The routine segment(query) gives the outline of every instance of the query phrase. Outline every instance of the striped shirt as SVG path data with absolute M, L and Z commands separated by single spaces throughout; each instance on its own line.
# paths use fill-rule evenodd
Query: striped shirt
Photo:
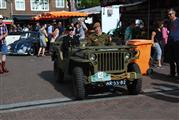
M 3 35 L 8 32 L 7 27 L 3 22 L 1 26 L 0 24 L 0 36 Z M 0 40 L 1 41 L 5 39 L 6 38 L 4 38 Z

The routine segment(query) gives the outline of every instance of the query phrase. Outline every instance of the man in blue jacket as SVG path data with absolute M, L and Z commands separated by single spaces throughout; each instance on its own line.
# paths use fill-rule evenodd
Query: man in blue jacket
M 177 16 L 176 18 L 176 13 L 174 9 L 169 9 L 168 12 L 168 16 L 170 20 L 169 27 L 170 34 L 169 32 L 168 48 L 169 55 L 168 58 L 169 56 L 170 69 L 170 73 L 171 77 L 175 77 L 176 75 L 176 71 L 177 69 L 178 78 L 179 76 L 179 52 L 178 54 L 179 46 L 179 19 Z

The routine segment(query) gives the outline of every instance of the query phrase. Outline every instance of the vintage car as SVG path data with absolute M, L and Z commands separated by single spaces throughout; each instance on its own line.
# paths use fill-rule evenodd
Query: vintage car
M 9 32 L 7 37 L 5 39 L 7 47 L 9 44 L 11 44 L 16 41 L 19 40 L 21 33 L 22 32 Z
M 33 55 L 37 53 L 37 51 L 39 44 L 39 36 L 37 32 L 22 32 L 20 35 L 20 36 L 19 40 L 16 41 L 8 45 L 8 50 L 10 55 Z
M 65 58 L 64 59 L 63 54 L 60 48 L 61 44 L 61 42 L 56 42 L 53 47 L 53 51 L 51 57 L 54 62 L 54 72 L 56 79 L 60 82 L 62 82 L 68 79 L 72 80 L 74 94 L 76 99 L 85 99 L 90 91 L 90 86 L 97 87 L 105 87 L 110 88 L 120 86 L 127 86 L 127 89 L 129 93 L 135 95 L 140 93 L 141 92 L 142 82 L 142 77 L 141 72 L 139 67 L 135 62 L 134 64 L 134 60 L 138 58 L 138 51 L 134 49 L 134 46 L 88 46 L 82 45 L 79 47 L 73 47 L 69 48 L 69 53 L 67 57 Z

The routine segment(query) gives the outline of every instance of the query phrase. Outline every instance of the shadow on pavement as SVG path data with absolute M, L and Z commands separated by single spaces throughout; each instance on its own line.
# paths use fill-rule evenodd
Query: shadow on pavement
M 166 91 L 168 92 L 164 91 L 160 91 L 162 92 L 158 92 L 154 94 L 149 94 L 145 95 L 159 100 L 160 100 L 173 103 L 179 103 L 179 91 L 175 92 L 177 91 Z
M 154 71 L 152 75 L 150 76 L 152 80 L 153 79 L 159 80 L 163 81 L 170 82 L 174 83 L 179 84 L 179 79 L 178 78 L 170 77 L 167 75 L 166 74 Z
M 69 83 L 67 82 L 69 81 L 62 83 L 57 83 L 55 80 L 54 76 L 53 71 L 44 71 L 42 72 L 38 75 L 44 79 L 42 80 L 45 80 L 53 85 L 55 89 L 56 90 L 66 97 L 71 98 L 73 97 L 72 89 L 72 85 Z
M 156 90 L 154 91 L 158 91 L 158 92 L 146 94 L 146 96 L 147 96 L 157 99 L 169 102 L 175 103 L 179 103 L 179 82 L 178 80 L 173 78 L 169 78 L 167 75 L 160 73 L 155 72 L 151 77 L 151 78 L 156 80 L 159 81 L 160 81 L 160 83 L 156 83 L 156 82 L 151 83 L 152 88 Z M 162 84 L 161 81 L 164 81 Z M 170 83 L 165 83 L 168 82 Z
M 55 90 L 56 90 L 62 94 L 66 97 L 73 99 L 74 99 L 73 88 L 70 80 L 66 80 L 65 82 L 61 83 L 56 82 L 55 79 L 53 72 L 54 71 L 44 71 L 39 74 L 39 76 L 44 80 L 48 82 L 54 86 Z M 88 94 L 87 99 L 94 99 L 103 98 L 114 97 L 123 95 L 127 95 L 127 93 L 126 89 L 120 87 L 114 88 L 114 92 L 113 90 L 109 90 L 109 88 L 105 88 L 107 87 L 103 88 L 87 88 Z

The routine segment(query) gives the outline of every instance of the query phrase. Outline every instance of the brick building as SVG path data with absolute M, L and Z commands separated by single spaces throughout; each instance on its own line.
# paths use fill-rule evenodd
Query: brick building
M 6 18 L 10 18 L 12 14 L 11 13 L 11 0 L 0 0 L 0 14 L 2 15 Z
M 54 11 L 69 10 L 67 3 L 67 0 L 0 0 L 0 14 L 1 14 L 7 18 L 11 18 L 15 20 L 16 21 L 30 20 L 32 17 L 33 16 L 46 11 Z

